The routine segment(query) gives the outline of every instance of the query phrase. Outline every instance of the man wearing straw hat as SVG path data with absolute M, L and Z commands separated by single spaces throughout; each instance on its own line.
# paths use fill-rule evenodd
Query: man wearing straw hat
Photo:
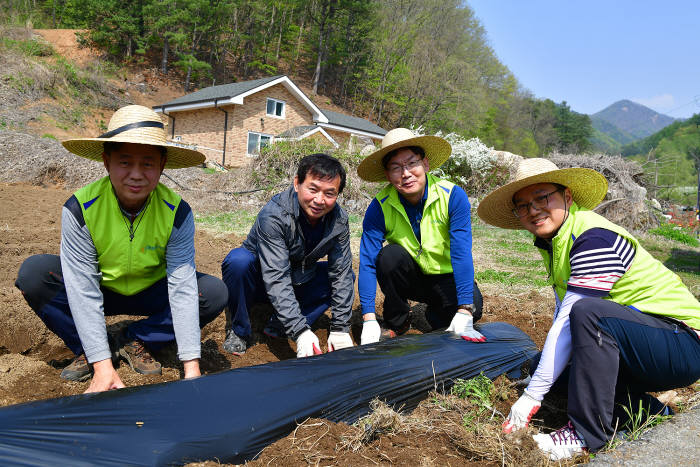
M 489 194 L 479 205 L 478 214 L 485 222 L 502 228 L 527 230 L 534 235 L 534 244 L 541 253 L 555 293 L 554 319 L 535 372 L 523 394 L 513 406 L 503 426 L 506 433 L 525 427 L 539 408 L 543 398 L 553 386 L 567 386 L 569 424 L 551 434 L 537 434 L 535 439 L 540 448 L 556 460 L 572 456 L 587 450 L 597 452 L 626 423 L 628 415 L 644 411 L 645 416 L 669 412 L 659 401 L 646 393 L 690 385 L 700 377 L 700 304 L 676 275 L 649 254 L 629 232 L 592 211 L 606 195 L 608 185 L 603 175 L 591 169 L 577 168 L 558 169 L 551 161 L 544 159 L 526 159 L 520 163 L 513 181 Z
M 36 255 L 25 260 L 20 269 L 16 283 L 29 304 L 50 330 L 57 334 L 77 357 L 60 373 L 63 379 L 78 381 L 87 380 L 94 371 L 87 393 L 125 387 L 114 367 L 116 352 L 136 371 L 143 374 L 161 374 L 161 365 L 148 353 L 173 340 L 177 341 L 179 359 L 184 363 L 184 378 L 200 376 L 200 328 L 213 319 L 223 310 L 227 301 L 226 287 L 220 279 L 196 272 L 194 261 L 194 222 L 190 206 L 170 189 L 158 182 L 164 168 L 181 168 L 200 165 L 205 157 L 199 152 L 170 145 L 166 142 L 164 126 L 158 115 L 147 107 L 132 105 L 117 110 L 110 120 L 107 132 L 99 137 L 74 139 L 63 142 L 64 147 L 78 156 L 102 162 L 109 175 L 78 190 L 64 205 L 62 213 L 61 246 L 60 255 Z M 148 318 L 129 324 L 113 343 L 106 329 L 104 315 L 144 315 Z
M 358 286 L 363 316 L 362 344 L 373 343 L 382 338 L 394 337 L 408 331 L 411 321 L 408 299 L 427 303 L 426 318 L 433 329 L 445 328 L 469 341 L 483 342 L 486 338 L 473 328 L 473 323 L 482 316 L 481 294 L 475 284 L 471 247 L 471 212 L 468 197 L 462 188 L 428 173 L 445 162 L 451 154 L 451 145 L 445 140 L 435 136 L 416 136 L 408 129 L 398 128 L 388 132 L 383 139 L 381 148 L 364 159 L 356 171 L 362 179 L 375 182 L 389 182 L 371 202 L 365 214 L 361 241 Z M 384 331 L 378 324 L 375 313 L 375 301 L 377 282 L 384 295 L 383 309 Z

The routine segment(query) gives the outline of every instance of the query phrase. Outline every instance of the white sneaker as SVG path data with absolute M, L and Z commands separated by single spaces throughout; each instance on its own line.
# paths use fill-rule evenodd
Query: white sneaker
M 537 443 L 539 448 L 544 452 L 549 454 L 550 459 L 555 461 L 569 458 L 582 453 L 586 451 L 587 445 L 583 438 L 574 428 L 570 421 L 566 426 L 549 434 L 537 434 L 532 437 Z

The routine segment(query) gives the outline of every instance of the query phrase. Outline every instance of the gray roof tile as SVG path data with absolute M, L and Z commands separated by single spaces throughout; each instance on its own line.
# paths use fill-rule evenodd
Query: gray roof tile
M 373 133 L 383 135 L 387 133 L 387 131 L 368 120 L 358 117 L 350 116 L 340 113 L 327 110 L 321 110 L 329 120 L 329 124 L 341 126 L 354 129 Z
M 282 75 L 275 76 L 254 80 L 207 87 L 197 91 L 177 98 L 164 104 L 166 106 L 187 104 L 223 98 L 230 98 L 246 92 L 282 77 Z

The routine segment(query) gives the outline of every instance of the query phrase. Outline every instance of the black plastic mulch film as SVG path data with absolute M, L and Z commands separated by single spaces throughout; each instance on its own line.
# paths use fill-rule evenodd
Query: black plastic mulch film
M 26 403 L 0 409 L 0 465 L 174 465 L 203 460 L 239 463 L 252 459 L 266 446 L 289 433 L 308 417 L 324 418 L 334 422 L 352 423 L 369 412 L 369 402 L 377 397 L 395 408 L 412 409 L 435 387 L 448 389 L 456 378 L 471 378 L 482 372 L 491 379 L 505 373 L 518 378 L 521 366 L 537 353 L 537 347 L 523 331 L 506 323 L 488 323 L 479 327 L 488 340 L 484 343 L 470 343 L 445 332 L 406 336 L 378 343 L 315 356 L 235 369 L 195 379 Z

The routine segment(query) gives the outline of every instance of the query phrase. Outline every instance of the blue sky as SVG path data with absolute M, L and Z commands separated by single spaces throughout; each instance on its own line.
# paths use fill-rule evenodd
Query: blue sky
M 502 63 L 510 69 L 524 87 L 540 98 L 549 98 L 557 102 L 565 101 L 577 112 L 592 114 L 621 99 L 629 99 L 676 118 L 687 117 L 700 112 L 700 1 L 682 0 L 467 0 L 487 32 L 490 44 Z

